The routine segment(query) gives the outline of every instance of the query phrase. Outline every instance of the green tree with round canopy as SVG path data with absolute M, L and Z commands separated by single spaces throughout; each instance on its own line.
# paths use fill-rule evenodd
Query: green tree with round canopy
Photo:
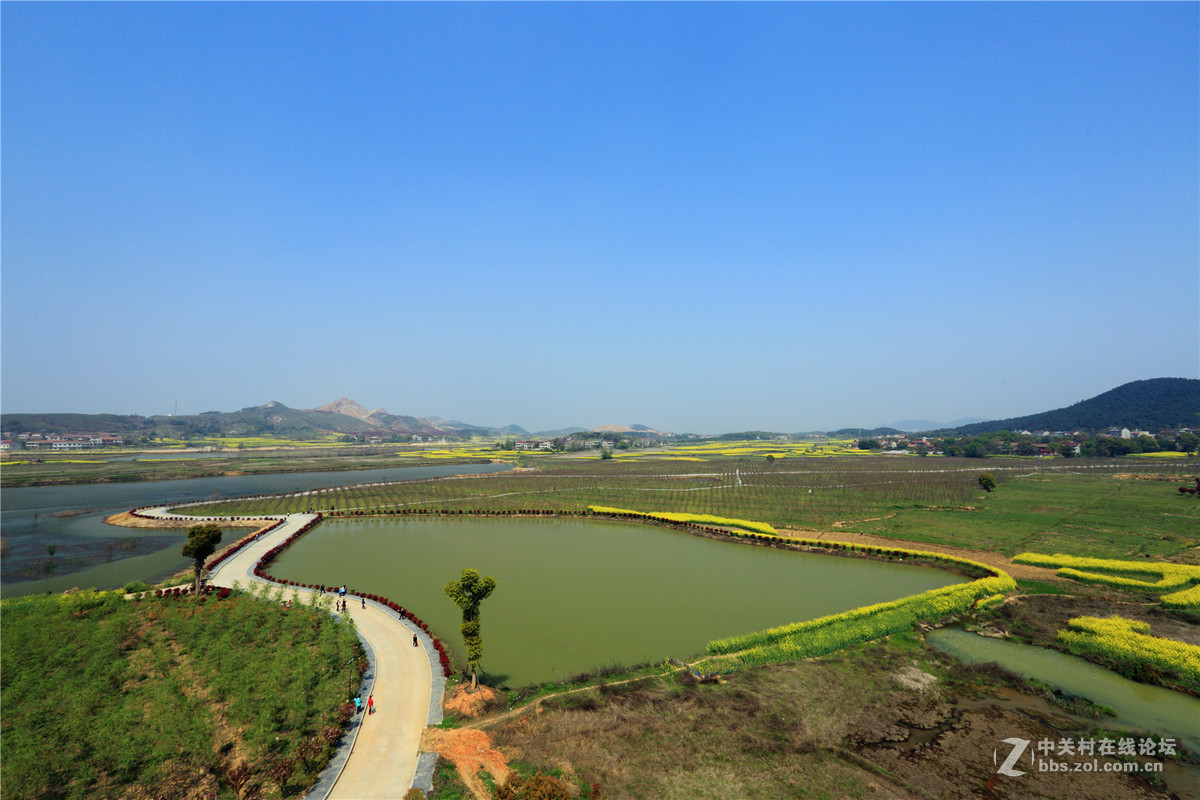
M 199 583 L 205 560 L 213 554 L 222 537 L 222 530 L 216 524 L 207 524 L 192 526 L 188 532 L 188 542 L 183 546 L 182 556 L 193 559 L 194 565 L 194 592 L 198 594 L 199 590 Z
M 459 579 L 447 583 L 444 588 L 445 594 L 459 606 L 462 611 L 462 621 L 460 628 L 467 651 L 468 664 L 472 674 L 471 690 L 474 691 L 478 686 L 477 674 L 483 651 L 479 618 L 481 602 L 491 594 L 496 586 L 495 577 L 481 577 L 477 569 L 467 568 L 462 571 Z

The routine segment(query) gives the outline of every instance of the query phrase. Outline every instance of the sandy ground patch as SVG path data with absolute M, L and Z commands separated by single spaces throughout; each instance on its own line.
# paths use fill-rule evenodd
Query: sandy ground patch
M 170 519 L 149 519 L 136 516 L 127 511 L 108 516 L 104 519 L 105 523 L 121 527 L 162 529 L 169 528 L 189 528 L 195 525 L 206 524 L 210 521 L 202 518 L 184 520 Z M 259 518 L 258 520 L 239 520 L 229 521 L 221 520 L 218 524 L 222 527 L 241 527 L 264 528 L 274 524 L 274 520 L 265 522 Z
M 493 748 L 491 738 L 486 732 L 476 729 L 457 729 L 443 730 L 430 728 L 425 730 L 420 749 L 425 752 L 435 752 L 454 763 L 463 782 L 478 800 L 490 800 L 491 795 L 478 776 L 480 769 L 486 769 L 498 785 L 507 779 L 510 772 L 507 766 L 507 758 L 498 750 Z
M 444 703 L 444 709 L 458 714 L 465 717 L 477 717 L 484 713 L 489 706 L 500 701 L 501 697 L 494 689 L 481 684 L 474 693 L 469 690 L 466 684 L 460 684 L 455 691 Z

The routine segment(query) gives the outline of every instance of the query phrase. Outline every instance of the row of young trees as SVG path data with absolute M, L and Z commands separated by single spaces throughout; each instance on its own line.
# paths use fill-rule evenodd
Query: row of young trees
M 1175 434 L 1141 435 L 1127 439 L 1112 435 L 1072 434 L 1068 436 L 1036 436 L 1005 431 L 1000 431 L 968 437 L 946 437 L 935 441 L 934 449 L 950 457 L 980 458 L 995 455 L 1035 456 L 1046 452 L 1067 457 L 1116 457 L 1134 454 L 1168 451 L 1194 453 L 1200 448 L 1200 436 L 1189 431 Z

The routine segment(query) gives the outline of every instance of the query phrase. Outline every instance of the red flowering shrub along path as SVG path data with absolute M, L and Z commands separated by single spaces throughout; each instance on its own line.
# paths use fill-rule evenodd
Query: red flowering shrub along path
M 427 725 L 439 723 L 444 679 L 451 667 L 444 645 L 429 632 L 428 626 L 411 612 L 388 598 L 372 594 L 359 594 L 347 589 L 347 613 L 371 648 L 375 658 L 374 679 L 370 686 L 376 712 L 368 717 L 363 710 L 351 754 L 328 797 L 363 799 L 403 796 L 414 780 L 421 734 Z M 331 601 L 336 598 L 336 587 L 299 584 L 293 581 L 271 578 L 266 568 L 286 546 L 321 522 L 320 514 L 295 514 L 268 518 L 277 522 L 268 529 L 247 536 L 208 562 L 207 592 L 228 592 L 235 582 L 244 587 L 253 582 L 270 582 L 285 589 L 285 599 L 326 592 Z M 135 509 L 136 516 L 159 519 L 177 517 L 162 507 Z M 230 518 L 194 518 L 197 522 L 221 524 Z M 422 632 L 419 647 L 413 647 L 414 627 Z M 428 648 L 436 652 L 441 669 L 435 667 Z M 360 597 L 369 600 L 364 609 Z

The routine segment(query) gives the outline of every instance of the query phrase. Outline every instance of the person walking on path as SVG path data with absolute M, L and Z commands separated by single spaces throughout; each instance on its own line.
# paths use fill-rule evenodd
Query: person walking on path
M 365 597 L 361 597 L 362 604 L 362 608 L 365 609 Z
M 367 703 L 368 715 L 374 714 L 374 706 L 373 695 L 369 695 Z
M 356 695 L 353 702 L 354 702 L 356 709 L 356 714 L 361 712 L 362 708 L 362 703 L 360 695 Z
M 419 645 L 418 638 L 416 634 L 414 632 L 412 643 L 413 643 L 413 647 L 418 647 Z

